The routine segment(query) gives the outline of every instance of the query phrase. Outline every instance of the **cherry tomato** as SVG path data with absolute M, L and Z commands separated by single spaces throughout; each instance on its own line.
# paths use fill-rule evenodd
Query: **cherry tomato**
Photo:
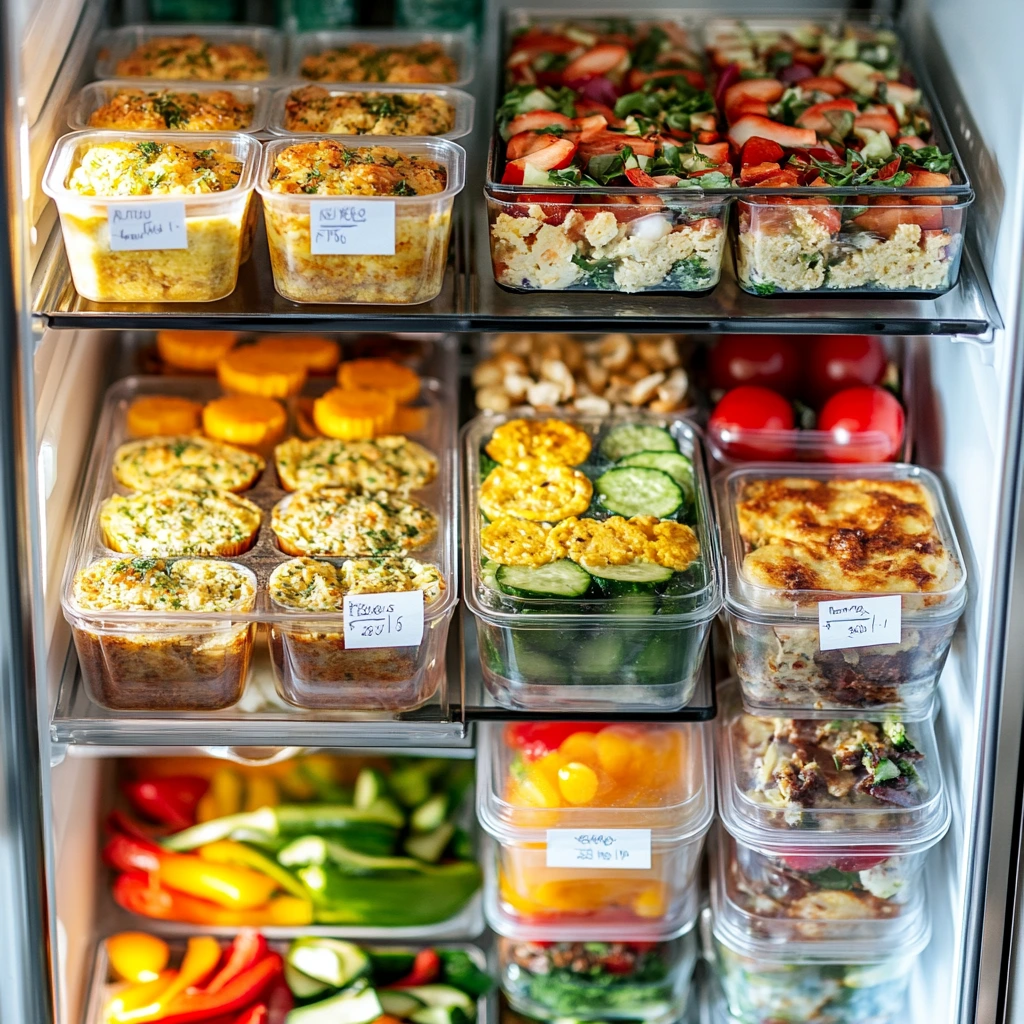
M 898 400 L 887 390 L 876 386 L 847 388 L 832 396 L 825 404 L 818 419 L 818 429 L 832 434 L 833 443 L 826 446 L 826 458 L 833 462 L 882 462 L 896 459 L 902 445 L 905 423 L 904 411 Z M 874 437 L 858 439 L 849 435 L 871 432 Z
M 788 458 L 792 451 L 792 445 L 783 433 L 794 429 L 793 407 L 788 400 L 777 392 L 764 387 L 748 385 L 734 388 L 725 395 L 715 408 L 709 420 L 709 430 L 720 448 L 729 458 L 741 461 L 759 461 Z
M 722 337 L 711 351 L 709 359 L 710 382 L 713 388 L 727 389 L 744 385 L 758 385 L 774 389 L 790 397 L 797 393 L 800 381 L 802 356 L 799 346 L 790 338 L 772 335 L 727 335 Z
M 881 342 L 877 337 L 858 335 L 821 336 L 811 345 L 806 354 L 804 374 L 810 396 L 822 402 L 840 390 L 858 385 L 873 385 L 879 383 L 884 375 L 887 361 Z

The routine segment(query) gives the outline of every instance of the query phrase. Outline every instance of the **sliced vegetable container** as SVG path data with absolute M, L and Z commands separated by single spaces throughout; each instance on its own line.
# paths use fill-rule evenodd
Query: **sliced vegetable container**
M 719 133 L 719 121 L 683 17 L 631 11 L 627 22 L 570 19 L 512 10 L 505 21 L 505 91 L 499 101 L 485 184 L 492 261 L 496 283 L 512 290 L 599 290 L 628 293 L 650 291 L 700 295 L 713 289 L 720 278 L 732 186 L 728 144 Z
M 489 919 L 508 931 L 510 921 L 531 929 L 535 938 L 608 937 L 609 929 L 622 941 L 640 941 L 684 928 L 693 918 L 695 873 L 705 835 L 713 817 L 711 738 L 701 725 L 680 725 L 524 722 L 489 726 L 481 732 L 478 753 L 477 813 L 482 826 L 496 841 L 497 880 L 488 885 L 486 902 Z
M 504 706 L 530 710 L 679 709 L 691 698 L 706 647 L 710 623 L 720 606 L 718 537 L 711 523 L 701 443 L 697 429 L 683 420 L 647 413 L 602 417 L 563 413 L 555 420 L 526 409 L 523 414 L 481 415 L 464 428 L 467 605 L 476 618 L 483 674 L 489 693 Z
M 729 633 L 730 657 L 746 708 L 755 713 L 830 718 L 836 713 L 892 712 L 910 721 L 930 717 L 935 688 L 967 597 L 966 569 L 939 479 L 927 469 L 901 464 L 866 466 L 789 465 L 766 463 L 723 472 L 715 480 L 715 504 L 723 540 L 725 569 L 725 622 Z M 863 623 L 832 623 L 842 639 L 822 641 L 819 614 L 838 604 L 871 597 L 899 597 L 899 633 L 895 633 L 896 609 L 884 643 L 873 643 L 850 630 L 864 629 Z

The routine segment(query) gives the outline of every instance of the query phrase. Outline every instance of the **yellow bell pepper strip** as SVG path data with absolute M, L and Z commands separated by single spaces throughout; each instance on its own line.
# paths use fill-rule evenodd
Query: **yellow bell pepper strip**
M 216 819 L 219 815 L 216 798 L 212 791 L 208 791 L 199 801 L 196 808 L 196 822 L 201 823 Z
M 228 909 L 248 910 L 265 905 L 279 886 L 275 880 L 247 868 L 226 864 L 214 864 L 198 856 L 161 853 L 159 866 L 156 875 L 160 883 L 167 888 L 204 899 Z
M 279 888 L 300 899 L 308 899 L 308 894 L 304 887 L 290 872 L 260 850 L 246 844 L 229 840 L 222 840 L 200 847 L 197 852 L 201 858 L 216 864 L 236 865 L 251 869 L 270 878 L 277 883 Z
M 237 813 L 242 809 L 243 783 L 241 776 L 237 771 L 227 768 L 221 768 L 212 775 L 210 782 L 210 791 L 214 795 L 219 817 Z
M 274 807 L 280 803 L 280 795 L 277 784 L 274 779 L 264 775 L 251 775 L 246 780 L 246 793 L 244 807 L 244 811 L 254 811 L 264 807 Z
M 167 943 L 158 937 L 144 932 L 123 932 L 106 938 L 105 944 L 108 958 L 111 968 L 118 977 L 124 980 L 136 983 L 144 983 L 156 980 L 167 967 L 170 952 Z
M 177 971 L 169 970 L 163 972 L 151 981 L 130 984 L 118 989 L 108 1002 L 104 1012 L 104 1020 L 112 1024 L 129 1024 L 133 1019 L 133 1015 L 143 1008 L 150 1007 L 161 993 L 167 989 L 177 976 Z
M 189 938 L 185 954 L 177 974 L 168 986 L 153 999 L 149 1006 L 144 1006 L 122 1018 L 120 1024 L 140 1024 L 161 1019 L 168 1015 L 169 1009 L 191 987 L 199 985 L 214 971 L 221 959 L 220 943 L 210 935 Z

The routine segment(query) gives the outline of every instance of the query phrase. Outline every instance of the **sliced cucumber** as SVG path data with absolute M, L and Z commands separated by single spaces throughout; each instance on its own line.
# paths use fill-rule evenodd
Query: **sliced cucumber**
M 361 809 L 369 808 L 377 801 L 389 796 L 387 783 L 382 773 L 373 768 L 363 768 L 359 773 L 356 780 L 354 792 L 354 806 Z
M 378 996 L 385 1014 L 401 1019 L 410 1017 L 414 1013 L 424 1008 L 425 1004 L 420 1000 L 408 994 L 407 990 L 391 989 L 383 989 L 378 991 Z
M 496 579 L 502 591 L 507 594 L 518 597 L 553 597 L 578 598 L 587 593 L 592 583 L 590 575 L 575 562 L 567 559 L 550 563 L 540 567 L 502 566 L 497 570 Z
M 456 831 L 456 826 L 451 821 L 445 821 L 432 831 L 425 834 L 412 836 L 405 841 L 404 846 L 405 852 L 418 859 L 429 863 L 437 863 L 451 841 Z
M 460 1007 L 445 1007 L 434 1006 L 423 1008 L 413 1013 L 409 1019 L 413 1024 L 466 1024 L 471 1019 Z
M 384 986 L 388 985 L 408 975 L 412 969 L 414 963 L 415 955 L 404 950 L 389 949 L 384 947 L 372 947 L 367 952 L 371 960 L 373 978 L 378 986 Z M 378 995 L 382 996 L 382 989 L 378 987 Z
M 483 585 L 492 590 L 500 590 L 496 578 L 497 571 L 500 567 L 500 563 L 489 559 L 483 559 L 480 571 L 480 578 Z
M 418 999 L 427 1006 L 447 1008 L 456 1007 L 463 1010 L 468 1016 L 475 1013 L 476 1003 L 473 998 L 461 990 L 449 985 L 439 984 L 427 984 L 429 985 L 403 987 L 401 991 Z
M 429 798 L 431 792 L 430 779 L 428 774 L 419 763 L 392 770 L 389 780 L 389 785 L 392 792 L 401 804 L 408 808 L 416 807 Z
M 410 819 L 411 828 L 416 833 L 425 833 L 432 832 L 444 822 L 448 809 L 448 800 L 446 794 L 437 793 L 416 808 Z
M 659 451 L 641 451 L 625 457 L 616 464 L 621 467 L 636 466 L 657 469 L 667 473 L 681 486 L 688 500 L 692 499 L 694 487 L 693 480 L 694 476 L 692 462 L 688 457 L 677 452 Z
M 296 939 L 289 948 L 285 960 L 295 970 L 309 978 L 335 988 L 343 988 L 366 973 L 370 966 L 369 958 L 360 948 L 352 943 L 336 939 L 316 937 Z
M 665 582 L 670 579 L 675 570 L 651 563 L 634 563 L 625 565 L 612 565 L 597 567 L 586 566 L 587 570 L 591 575 L 600 579 L 630 583 L 652 585 Z
M 621 459 L 642 451 L 664 451 L 678 453 L 678 445 L 667 429 L 649 424 L 625 424 L 612 428 L 600 443 L 600 452 L 607 459 L 617 462 Z
M 286 962 L 284 966 L 284 977 L 287 984 L 292 993 L 297 999 L 304 1000 L 312 999 L 328 991 L 332 987 L 325 983 L 304 974 L 293 967 L 290 963 Z
M 681 507 L 684 501 L 683 490 L 669 474 L 660 470 L 641 467 L 617 467 L 604 472 L 595 483 L 595 490 L 600 504 L 609 511 L 627 518 L 640 515 L 649 515 L 661 518 L 669 517 Z
M 383 1015 L 383 1010 L 376 991 L 372 988 L 367 987 L 360 990 L 344 990 L 327 999 L 290 1010 L 285 1019 L 285 1024 L 368 1024 Z

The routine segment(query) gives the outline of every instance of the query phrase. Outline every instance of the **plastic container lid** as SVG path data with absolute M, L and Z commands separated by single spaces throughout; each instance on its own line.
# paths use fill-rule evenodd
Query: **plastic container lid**
M 923 758 L 913 761 L 914 780 L 898 794 L 903 803 L 885 803 L 852 787 L 852 798 L 844 802 L 822 791 L 819 806 L 806 806 L 778 797 L 776 802 L 757 792 L 758 774 L 764 774 L 766 757 L 778 760 L 792 752 L 792 745 L 776 738 L 788 722 L 801 724 L 812 730 L 855 727 L 868 719 L 806 720 L 759 718 L 743 712 L 735 684 L 731 679 L 719 687 L 719 716 L 717 721 L 718 801 L 723 826 L 742 843 L 768 855 L 842 847 L 867 847 L 899 854 L 919 853 L 937 843 L 949 828 L 951 813 L 944 787 L 942 769 L 932 720 L 906 725 L 906 736 Z M 777 787 L 768 792 L 778 794 Z
M 902 621 L 928 622 L 953 620 L 961 614 L 966 600 L 966 567 L 952 526 L 941 481 L 927 469 L 899 463 L 867 466 L 794 466 L 790 464 L 768 463 L 748 466 L 719 474 L 714 481 L 714 500 L 723 540 L 726 608 L 750 619 L 774 622 L 812 621 L 817 626 L 819 601 L 848 600 L 852 597 L 887 596 L 902 596 Z M 879 589 L 848 590 L 844 591 L 767 585 L 754 579 L 745 566 L 748 545 L 740 534 L 737 506 L 750 484 L 787 478 L 824 484 L 834 481 L 877 481 L 883 483 L 911 482 L 920 485 L 932 503 L 935 534 L 950 558 L 946 575 L 927 591 L 904 592 Z M 831 544 L 844 541 L 853 531 L 845 524 L 834 524 L 825 561 L 835 563 Z M 764 511 L 762 520 L 767 521 L 773 510 Z M 903 541 L 909 551 L 915 540 Z
M 677 748 L 678 767 L 671 770 L 680 783 L 679 790 L 658 803 L 656 794 L 636 793 L 632 805 L 615 807 L 576 806 L 532 807 L 514 805 L 507 799 L 505 783 L 516 764 L 522 764 L 519 754 L 508 741 L 510 731 L 519 728 L 545 728 L 539 723 L 482 724 L 478 747 L 477 788 L 477 814 L 482 827 L 499 842 L 509 845 L 547 845 L 547 829 L 650 829 L 653 848 L 701 837 L 709 829 L 714 813 L 712 790 L 713 764 L 708 727 L 695 723 L 662 725 L 643 723 L 621 726 L 613 722 L 605 725 L 628 730 L 631 735 L 650 732 L 652 745 L 658 733 L 675 732 L 682 741 Z M 582 730 L 594 731 L 598 723 L 579 723 Z M 567 723 L 550 723 L 555 729 Z M 666 781 L 667 770 L 658 781 Z

